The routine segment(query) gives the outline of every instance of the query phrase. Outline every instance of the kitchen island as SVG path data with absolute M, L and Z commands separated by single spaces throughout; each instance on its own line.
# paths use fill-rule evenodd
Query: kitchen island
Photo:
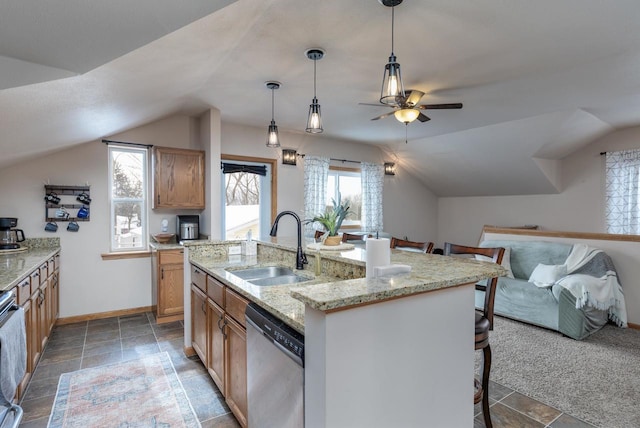
M 376 426 L 473 426 L 473 384 L 474 350 L 473 343 L 474 283 L 482 279 L 503 274 L 502 268 L 494 264 L 434 255 L 392 251 L 392 262 L 412 265 L 411 273 L 389 278 L 365 279 L 365 250 L 337 252 L 307 250 L 309 262 L 302 274 L 311 279 L 300 284 L 260 287 L 237 278 L 231 272 L 242 267 L 276 265 L 293 267 L 295 263 L 295 247 L 289 239 L 273 238 L 270 242 L 258 242 L 258 254 L 254 256 L 229 255 L 228 247 L 239 245 L 238 241 L 187 245 L 185 259 L 250 301 L 259 305 L 305 335 L 305 421 L 307 427 Z M 191 329 L 190 317 L 185 314 L 185 348 L 190 348 Z M 186 274 L 184 284 L 191 284 Z

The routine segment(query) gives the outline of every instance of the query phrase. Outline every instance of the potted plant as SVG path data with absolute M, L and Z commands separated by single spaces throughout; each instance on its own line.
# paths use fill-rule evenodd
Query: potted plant
M 345 218 L 353 212 L 348 209 L 350 208 L 349 201 L 342 203 L 340 194 L 338 193 L 338 200 L 332 199 L 333 207 L 329 209 L 324 213 L 317 215 L 308 222 L 318 222 L 324 227 L 327 232 L 327 235 L 324 241 L 324 245 L 339 245 L 341 240 L 340 236 L 338 236 L 338 232 Z

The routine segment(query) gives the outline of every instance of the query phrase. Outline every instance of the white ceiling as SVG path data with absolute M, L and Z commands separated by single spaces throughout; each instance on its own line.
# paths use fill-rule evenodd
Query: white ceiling
M 0 166 L 116 133 L 173 113 L 197 114 L 209 106 L 220 108 L 223 121 L 267 127 L 271 114 L 271 95 L 263 83 L 276 79 L 284 84 L 276 93 L 276 122 L 281 130 L 304 132 L 307 110 L 313 94 L 313 63 L 303 54 L 307 48 L 322 47 L 327 53 L 317 64 L 317 95 L 322 107 L 325 136 L 378 145 L 439 195 L 494 195 L 551 193 L 560 191 L 558 160 L 614 129 L 640 124 L 640 5 L 637 0 L 606 2 L 599 0 L 407 0 L 396 8 L 395 52 L 401 66 L 406 88 L 427 92 L 421 103 L 463 102 L 463 110 L 427 111 L 432 121 L 408 125 L 405 145 L 405 126 L 391 117 L 373 122 L 369 119 L 388 111 L 388 107 L 362 106 L 358 102 L 377 103 L 384 67 L 391 49 L 391 11 L 376 0 L 190 0 L 176 3 L 168 0 L 108 1 L 66 0 L 55 2 L 0 0 Z

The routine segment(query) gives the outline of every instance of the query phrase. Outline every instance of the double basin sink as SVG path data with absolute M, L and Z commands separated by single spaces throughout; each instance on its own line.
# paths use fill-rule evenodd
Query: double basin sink
M 233 270 L 227 270 L 228 273 L 257 286 L 285 285 L 298 283 L 310 280 L 311 278 L 297 274 L 290 268 L 278 266 L 267 266 L 265 267 L 261 267 Z

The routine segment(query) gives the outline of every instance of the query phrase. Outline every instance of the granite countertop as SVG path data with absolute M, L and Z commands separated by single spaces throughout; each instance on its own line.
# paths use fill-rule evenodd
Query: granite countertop
M 278 255 L 277 251 L 269 251 L 270 257 L 244 256 L 228 256 L 223 245 L 204 246 L 200 243 L 188 246 L 195 252 L 190 255 L 190 261 L 251 301 L 256 303 L 284 321 L 299 332 L 304 333 L 304 308 L 306 304 L 315 309 L 329 312 L 348 309 L 352 307 L 474 282 L 490 277 L 504 275 L 504 268 L 492 263 L 435 255 L 392 250 L 391 262 L 395 264 L 406 264 L 412 266 L 412 272 L 392 277 L 367 279 L 359 276 L 348 279 L 336 278 L 338 268 L 345 269 L 352 265 L 359 270 L 360 276 L 364 276 L 366 250 L 357 248 L 347 251 L 319 251 L 309 248 L 305 249 L 310 263 L 299 274 L 312 279 L 298 284 L 270 286 L 256 286 L 233 275 L 229 271 L 246 267 L 272 266 L 276 265 L 294 267 L 296 242 L 288 238 L 273 238 L 259 243 L 264 248 L 287 250 Z M 323 260 L 323 275 L 315 277 L 313 269 L 318 252 Z M 327 268 L 325 260 L 337 263 L 334 267 Z M 230 245 L 239 245 L 231 240 Z
M 20 244 L 28 248 L 27 250 L 13 253 L 9 253 L 0 255 L 0 291 L 6 291 L 11 289 L 17 285 L 23 279 L 60 250 L 59 238 L 31 238 Z

